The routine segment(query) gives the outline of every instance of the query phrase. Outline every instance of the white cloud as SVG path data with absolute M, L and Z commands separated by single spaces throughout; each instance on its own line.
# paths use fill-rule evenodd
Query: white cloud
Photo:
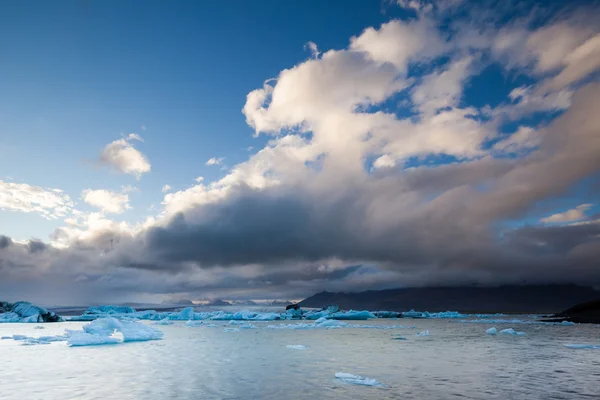
M 366 53 L 370 59 L 382 63 L 391 63 L 402 72 L 406 71 L 409 62 L 430 58 L 445 52 L 445 45 L 433 21 L 426 18 L 422 18 L 411 22 L 396 20 L 383 24 L 379 30 L 368 28 L 359 36 L 351 39 L 350 49 Z
M 164 193 L 168 192 L 172 189 L 170 185 L 166 184 L 168 185 L 164 185 L 161 190 Z
M 391 167 L 395 166 L 396 163 L 394 159 L 390 156 L 386 154 L 385 154 L 376 159 L 373 164 L 373 168 L 378 169 L 380 168 Z
M 553 90 L 557 90 L 569 85 L 577 82 L 600 68 L 600 34 L 597 34 L 576 48 L 564 57 L 563 61 L 565 68 L 556 76 L 549 81 L 548 87 Z
M 200 183 L 200 182 L 204 181 L 204 177 L 203 176 L 199 176 L 193 180 L 197 181 L 196 182 Z
M 100 156 L 100 162 L 104 164 L 112 166 L 117 171 L 122 173 L 135 175 L 137 179 L 151 170 L 151 166 L 148 160 L 140 151 L 135 148 L 131 142 L 134 140 L 143 141 L 139 135 L 132 133 L 125 138 L 114 141 L 107 145 L 103 150 Z
M 521 126 L 518 130 L 505 140 L 500 141 L 493 146 L 495 150 L 505 153 L 513 153 L 528 149 L 532 149 L 539 145 L 541 141 L 540 133 L 531 127 Z
M 585 218 L 585 212 L 594 205 L 592 204 L 581 204 L 575 208 L 566 211 L 562 213 L 557 213 L 545 218 L 541 218 L 540 222 L 547 223 L 561 223 L 578 221 Z
M 223 157 L 219 158 L 215 157 L 211 158 L 205 163 L 205 165 L 210 166 L 217 165 L 221 165 L 223 160 L 226 159 Z
M 82 199 L 88 204 L 98 208 L 103 212 L 119 214 L 130 208 L 129 203 L 129 195 L 122 193 L 117 193 L 102 189 L 97 190 L 87 189 L 82 192 Z
M 313 58 L 318 58 L 318 57 L 320 53 L 317 46 L 314 42 L 310 41 L 305 44 L 305 49 L 307 49 L 310 51 L 312 59 Z
M 37 213 L 47 219 L 56 219 L 65 217 L 72 211 L 74 204 L 70 197 L 60 189 L 43 188 L 38 186 L 33 186 L 23 183 L 17 183 L 7 182 L 0 180 L 0 210 L 24 212 L 28 213 L 32 212 Z
M 422 112 L 433 113 L 438 110 L 444 108 L 457 106 L 463 91 L 463 84 L 467 77 L 471 75 L 471 65 L 474 59 L 470 56 L 468 56 L 453 62 L 447 67 L 424 77 L 421 84 L 415 87 L 412 92 L 413 103 L 417 104 Z

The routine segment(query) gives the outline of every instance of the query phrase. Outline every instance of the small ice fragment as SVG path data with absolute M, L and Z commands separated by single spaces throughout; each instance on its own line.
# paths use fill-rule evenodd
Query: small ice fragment
M 392 340 L 403 340 L 401 341 L 407 340 L 407 338 L 400 336 L 396 336 L 398 337 L 393 337 Z
M 41 326 L 36 326 L 32 329 L 45 329 L 45 327 Z
M 561 322 L 560 325 L 567 326 L 572 326 L 576 324 L 573 322 L 567 321 L 565 320 Z
M 576 349 L 600 349 L 600 345 L 596 345 L 580 344 L 566 344 L 565 346 L 569 348 Z
M 489 335 L 496 335 L 497 333 L 497 329 L 494 327 L 492 327 L 488 329 L 487 328 L 486 333 Z
M 189 327 L 195 327 L 204 325 L 203 322 L 204 321 L 188 320 L 185 325 Z M 210 325 L 215 325 L 213 324 L 212 324 Z
M 499 332 L 501 334 L 514 335 L 519 336 L 523 336 L 527 333 L 523 332 L 518 332 L 513 329 L 513 328 L 506 328 L 508 329 L 504 329 Z
M 384 386 L 383 384 L 374 379 L 348 373 L 341 372 L 337 372 L 335 375 L 336 378 L 342 380 L 343 382 L 357 385 L 370 386 Z
M 422 331 L 416 334 L 416 336 L 430 336 L 430 334 L 429 330 L 424 330 L 426 331 Z
M 14 340 L 25 340 L 29 339 L 29 337 L 25 335 L 13 335 L 12 338 Z
M 294 349 L 299 350 L 306 349 L 306 346 L 302 345 L 287 345 L 286 348 L 290 349 Z
M 223 331 L 226 332 L 237 332 L 241 330 L 238 328 L 224 328 Z

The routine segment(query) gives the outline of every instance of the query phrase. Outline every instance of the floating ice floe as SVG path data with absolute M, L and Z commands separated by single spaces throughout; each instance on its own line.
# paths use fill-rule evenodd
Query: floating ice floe
M 135 321 L 119 320 L 112 318 L 101 318 L 83 326 L 82 331 L 67 330 L 67 334 L 69 338 L 67 342 L 68 346 L 80 346 L 110 344 L 115 344 L 123 342 L 156 340 L 162 339 L 165 334 L 157 329 Z
M 509 335 L 523 336 L 527 334 L 524 332 L 518 332 L 516 331 L 512 328 L 506 328 L 508 329 L 504 329 L 499 332 L 500 334 Z
M 226 332 L 238 332 L 241 330 L 238 328 L 224 328 L 223 331 Z
M 573 349 L 600 349 L 600 345 L 581 344 L 565 344 L 566 347 Z
M 294 349 L 299 350 L 306 349 L 306 346 L 302 345 L 286 345 L 286 348 L 290 349 Z
M 32 345 L 45 344 L 49 344 L 52 342 L 66 341 L 68 338 L 66 335 L 52 336 L 30 337 L 25 335 L 15 335 L 11 336 L 5 336 L 1 338 L 5 340 L 10 340 L 10 339 L 21 342 L 22 345 L 26 345 L 28 346 Z
M 337 372 L 335 375 L 336 378 L 341 380 L 346 383 L 358 385 L 369 386 L 384 386 L 383 384 L 374 379 L 348 373 L 341 372 Z
M 487 328 L 486 333 L 489 335 L 496 335 L 498 331 L 497 332 L 497 328 L 493 327 L 492 327 L 488 329 Z
M 426 331 L 422 331 L 416 334 L 416 336 L 430 336 L 430 334 L 429 330 L 424 330 Z

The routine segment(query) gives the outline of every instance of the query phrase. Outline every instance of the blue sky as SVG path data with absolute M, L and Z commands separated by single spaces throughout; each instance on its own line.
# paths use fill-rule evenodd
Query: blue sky
M 296 294 L 316 289 L 377 287 L 384 281 L 396 286 L 421 282 L 421 274 L 408 273 L 416 268 L 443 270 L 436 279 L 449 282 L 462 281 L 451 260 L 458 258 L 471 265 L 474 254 L 462 259 L 465 241 L 485 252 L 502 244 L 478 241 L 530 226 L 546 231 L 597 223 L 600 168 L 589 154 L 595 147 L 594 135 L 568 127 L 587 116 L 584 98 L 592 98 L 600 67 L 598 7 L 590 2 L 511 2 L 360 1 L 279 2 L 141 1 L 6 2 L 0 5 L 0 144 L 0 235 L 25 248 L 37 238 L 58 254 L 34 262 L 58 269 L 69 257 L 83 257 L 82 266 L 106 275 L 111 267 L 128 270 L 118 281 L 152 279 L 125 265 L 148 265 L 145 259 L 102 261 L 79 253 L 80 248 L 105 250 L 116 242 L 125 244 L 113 254 L 127 253 L 126 246 L 145 247 L 160 232 L 174 245 L 160 254 L 186 252 L 178 246 L 229 243 L 226 254 L 245 248 L 243 233 L 286 249 L 296 247 L 305 229 L 318 241 L 297 252 L 268 247 L 279 259 L 247 252 L 248 261 L 206 254 L 179 261 L 165 260 L 155 269 L 173 271 L 197 265 L 195 288 L 247 298 L 246 289 L 225 288 L 226 276 L 249 282 L 257 293 L 276 284 L 271 265 L 281 263 L 283 270 L 348 271 L 342 280 L 334 281 L 322 276 L 280 278 L 280 294 L 293 281 Z M 314 223 L 348 212 L 335 234 L 322 226 L 282 229 L 301 215 Z M 350 244 L 350 230 L 366 233 L 374 241 L 361 252 L 327 242 L 333 235 Z M 467 227 L 462 240 L 437 258 L 425 256 L 449 241 L 429 234 L 438 231 L 456 232 Z M 409 260 L 387 248 L 389 237 L 411 243 L 424 255 Z M 369 283 L 351 268 L 364 264 L 370 273 L 374 266 L 382 271 Z M 191 232 L 203 231 L 199 237 L 169 236 L 183 219 Z M 228 270 L 217 278 L 206 271 L 214 266 Z M 80 269 L 62 280 L 82 279 Z M 581 240 L 580 246 L 588 246 L 593 235 Z M 408 234 L 416 223 L 423 232 Z M 250 203 L 260 207 L 246 215 Z M 474 279 L 489 279 L 483 270 Z M 162 295 L 180 290 L 161 288 Z M 278 240 L 266 239 L 277 230 Z M 519 262 L 536 258 L 528 253 Z M 207 166 L 212 157 L 221 161 Z
M 133 220 L 145 218 L 148 208 L 161 202 L 163 185 L 168 184 L 176 189 L 185 189 L 198 175 L 210 180 L 224 175 L 220 167 L 209 167 L 204 164 L 210 157 L 224 157 L 226 165 L 234 165 L 248 158 L 248 147 L 262 148 L 266 141 L 263 137 L 255 138 L 241 111 L 248 93 L 281 70 L 304 60 L 309 56 L 303 45 L 312 40 L 327 48 L 345 48 L 349 37 L 406 11 L 374 2 L 300 2 L 283 5 L 276 1 L 238 2 L 228 7 L 217 1 L 182 1 L 175 6 L 161 1 L 128 1 L 120 4 L 82 1 L 51 4 L 44 2 L 1 4 L 0 36 L 11 39 L 0 42 L 0 52 L 13 56 L 3 58 L 0 70 L 3 91 L 0 101 L 2 132 L 0 136 L 0 170 L 3 178 L 38 186 L 62 188 L 76 200 L 82 188 L 103 188 L 117 190 L 123 185 L 135 185 L 141 192 L 131 195 L 138 206 L 122 216 Z M 98 151 L 108 143 L 131 132 L 141 134 L 146 141 L 139 147 L 152 163 L 152 173 L 137 181 L 128 176 L 120 176 L 95 166 Z M 33 216 L 1 211 L 3 233 L 22 240 L 34 237 L 45 240 L 57 225 Z

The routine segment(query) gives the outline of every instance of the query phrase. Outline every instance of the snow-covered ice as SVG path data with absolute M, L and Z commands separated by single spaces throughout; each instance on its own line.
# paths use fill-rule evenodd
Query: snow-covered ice
M 426 331 L 422 331 L 416 334 L 416 336 L 430 336 L 430 334 L 429 330 L 424 330 Z
M 489 335 L 496 335 L 498 333 L 497 328 L 493 327 L 492 327 L 488 329 L 487 328 L 486 333 Z
M 358 385 L 369 386 L 384 386 L 383 384 L 374 379 L 348 373 L 338 372 L 334 374 L 336 378 L 341 380 L 346 383 Z

